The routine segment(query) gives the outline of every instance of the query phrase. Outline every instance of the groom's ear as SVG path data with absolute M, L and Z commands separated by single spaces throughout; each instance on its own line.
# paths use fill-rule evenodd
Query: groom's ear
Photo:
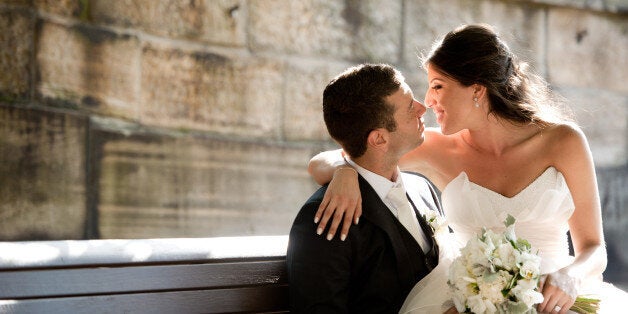
M 375 150 L 383 151 L 383 152 L 387 151 L 389 139 L 387 130 L 383 128 L 379 128 L 371 131 L 367 138 L 367 146 Z

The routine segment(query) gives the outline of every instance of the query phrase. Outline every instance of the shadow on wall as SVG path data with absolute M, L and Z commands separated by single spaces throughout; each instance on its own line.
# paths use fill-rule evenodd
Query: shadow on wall
M 628 213 L 626 210 L 628 194 L 626 188 L 628 185 L 628 163 L 624 165 L 610 168 L 596 169 L 600 194 L 604 227 L 604 234 L 607 245 L 608 265 L 604 275 L 605 281 L 611 282 L 625 289 L 628 289 L 628 247 L 625 240 L 628 235 Z

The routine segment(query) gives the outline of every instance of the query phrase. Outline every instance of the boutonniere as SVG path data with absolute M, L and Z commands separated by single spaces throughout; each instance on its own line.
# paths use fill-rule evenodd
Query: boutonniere
M 422 215 L 432 230 L 435 235 L 438 234 L 442 232 L 448 232 L 448 226 L 445 218 L 442 216 L 437 212 L 433 210 L 427 210 L 426 214 Z

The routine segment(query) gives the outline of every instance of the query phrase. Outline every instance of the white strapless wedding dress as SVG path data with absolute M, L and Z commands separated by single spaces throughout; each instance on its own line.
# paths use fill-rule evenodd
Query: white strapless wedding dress
M 569 264 L 574 259 L 569 254 L 569 246 L 567 238 L 568 220 L 574 211 L 573 199 L 562 174 L 551 166 L 523 190 L 513 197 L 507 197 L 471 182 L 464 172 L 450 182 L 442 192 L 441 198 L 446 220 L 454 233 L 446 235 L 448 239 L 438 239 L 441 244 L 441 253 L 439 265 L 427 276 L 418 283 L 410 293 L 402 308 L 401 313 L 441 313 L 454 304 L 449 299 L 447 281 L 448 268 L 452 260 L 458 253 L 458 248 L 464 246 L 468 240 L 481 232 L 482 227 L 499 232 L 505 231 L 504 222 L 509 213 L 516 218 L 515 231 L 517 237 L 529 240 L 534 252 L 537 250 L 542 259 L 541 273 L 551 273 Z M 607 283 L 601 283 L 601 275 L 596 278 L 592 278 L 583 283 L 581 294 L 596 294 L 603 299 L 601 305 L 604 313 L 617 313 L 620 300 L 625 302 L 624 310 L 628 311 L 628 294 Z

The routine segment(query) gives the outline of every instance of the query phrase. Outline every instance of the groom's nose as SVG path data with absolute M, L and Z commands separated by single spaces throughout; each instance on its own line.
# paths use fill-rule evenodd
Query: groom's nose
M 415 105 L 417 118 L 421 118 L 426 112 L 427 108 L 421 103 L 415 100 Z

